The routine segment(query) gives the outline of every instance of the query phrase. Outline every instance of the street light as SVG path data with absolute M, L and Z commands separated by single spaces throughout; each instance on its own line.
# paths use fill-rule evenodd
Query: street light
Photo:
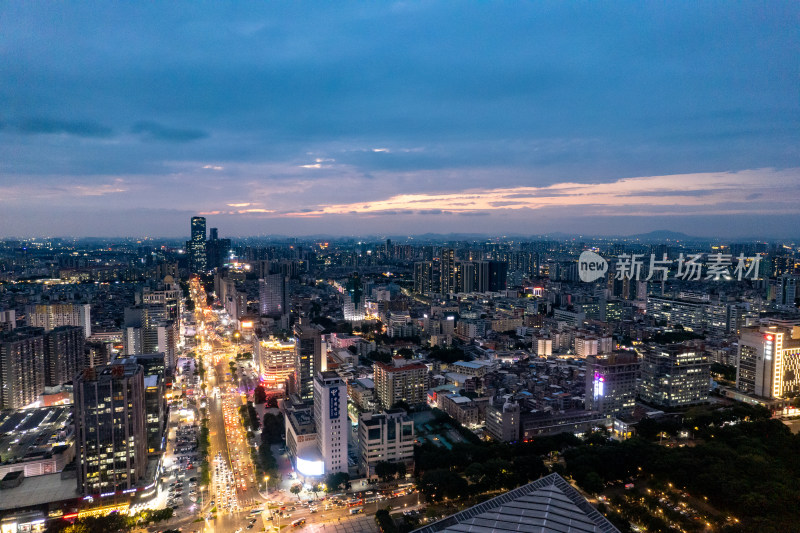
M 267 492 L 268 494 L 269 490 L 268 486 L 269 476 L 266 476 L 264 477 L 265 483 L 265 489 Z

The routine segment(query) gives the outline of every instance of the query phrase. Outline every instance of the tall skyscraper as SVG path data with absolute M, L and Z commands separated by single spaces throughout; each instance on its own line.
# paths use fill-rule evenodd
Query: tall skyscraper
M 421 294 L 428 295 L 435 293 L 438 289 L 438 278 L 433 261 L 426 261 L 422 262 L 418 262 L 414 264 L 414 292 Z
M 0 409 L 18 409 L 37 401 L 44 391 L 45 381 L 45 359 L 43 330 L 39 328 L 25 327 L 16 329 L 9 333 L 0 333 Z
M 74 389 L 75 401 L 74 405 L 76 434 L 78 475 L 78 488 L 83 495 L 92 495 L 134 489 L 145 476 L 147 468 L 147 439 L 146 428 L 143 367 L 131 357 L 103 367 L 84 369 L 76 381 Z
M 491 292 L 498 292 L 506 289 L 507 287 L 508 263 L 499 261 L 489 261 L 488 282 L 488 290 Z
M 210 235 L 206 245 L 207 267 L 209 270 L 222 267 L 226 262 L 231 249 L 231 243 L 230 239 L 219 239 L 217 228 L 210 228 Z
M 447 294 L 457 292 L 457 278 L 456 273 L 455 250 L 450 248 L 443 248 L 440 257 L 440 294 Z
M 83 328 L 76 326 L 60 326 L 45 334 L 44 345 L 45 360 L 44 364 L 45 378 L 45 386 L 54 387 L 68 382 L 72 382 L 78 372 L 82 370 L 85 364 L 85 341 Z
M 301 323 L 294 326 L 295 346 L 295 359 L 294 392 L 303 400 L 313 400 L 313 384 L 314 376 L 317 372 L 324 371 L 323 356 L 321 352 L 321 336 L 319 330 L 312 326 Z
M 186 245 L 189 256 L 189 265 L 190 271 L 194 274 L 205 272 L 207 268 L 206 237 L 206 218 L 197 216 L 191 218 L 191 238 Z
M 348 437 L 350 430 L 350 425 L 347 412 L 347 388 L 345 382 L 333 371 L 318 372 L 314 381 L 314 418 L 317 429 L 317 442 L 320 453 L 325 462 L 324 473 L 348 472 Z

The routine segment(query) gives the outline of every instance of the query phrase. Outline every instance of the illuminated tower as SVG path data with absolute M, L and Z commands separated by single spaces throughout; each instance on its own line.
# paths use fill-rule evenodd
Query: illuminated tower
M 191 217 L 191 240 L 187 242 L 187 251 L 189 255 L 189 259 L 190 269 L 192 273 L 198 273 L 205 272 L 207 268 L 206 239 L 206 221 L 205 217 Z

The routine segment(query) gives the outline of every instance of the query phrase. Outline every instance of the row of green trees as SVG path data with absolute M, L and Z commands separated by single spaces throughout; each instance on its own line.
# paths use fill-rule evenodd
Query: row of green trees
M 128 531 L 137 527 L 143 527 L 172 518 L 174 511 L 170 508 L 159 510 L 144 510 L 132 516 L 116 513 L 103 516 L 94 516 L 76 519 L 72 521 L 62 520 L 51 522 L 47 528 L 46 533 L 110 533 L 120 531 Z
M 200 480 L 199 485 L 209 485 L 211 480 L 209 459 L 208 454 L 210 447 L 210 434 L 208 426 L 208 419 L 204 417 L 201 421 L 200 428 L 197 438 L 198 452 L 201 458 L 200 471 Z

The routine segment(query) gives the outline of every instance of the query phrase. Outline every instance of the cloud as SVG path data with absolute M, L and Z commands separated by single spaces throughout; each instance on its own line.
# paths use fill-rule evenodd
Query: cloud
M 63 134 L 81 137 L 96 138 L 106 138 L 112 136 L 113 132 L 112 129 L 92 121 L 68 121 L 49 118 L 32 118 L 20 121 L 16 125 L 16 129 L 19 133 L 31 135 L 44 134 Z
M 122 178 L 114 178 L 110 182 L 92 183 L 87 183 L 74 180 L 67 180 L 50 184 L 45 186 L 38 184 L 24 182 L 6 186 L 0 185 L 0 202 L 12 203 L 13 202 L 42 200 L 63 199 L 71 198 L 76 199 L 91 197 L 98 197 L 128 192 L 129 189 Z
M 219 171 L 223 170 L 223 167 L 221 166 L 211 165 L 209 164 L 202 167 L 204 169 L 214 170 Z
M 800 168 L 782 170 L 764 169 L 747 171 L 624 178 L 608 183 L 585 184 L 565 182 L 543 187 L 486 188 L 450 193 L 399 194 L 377 201 L 324 205 L 315 211 L 290 213 L 289 216 L 316 216 L 351 213 L 368 214 L 395 213 L 402 210 L 414 210 L 420 214 L 505 212 L 526 209 L 534 210 L 568 208 L 574 210 L 576 217 L 598 212 L 608 216 L 639 214 L 652 210 L 678 215 L 688 213 L 707 214 L 741 212 L 772 214 L 779 213 L 800 213 L 800 206 L 793 200 L 800 195 Z M 756 204 L 754 194 L 765 194 L 765 201 Z
M 251 205 L 251 203 L 228 203 L 227 205 L 230 207 L 247 207 Z
M 131 133 L 139 135 L 145 140 L 155 141 L 179 142 L 177 143 L 190 142 L 208 137 L 208 133 L 200 130 L 170 128 L 154 122 L 145 122 L 137 122 L 131 129 Z

